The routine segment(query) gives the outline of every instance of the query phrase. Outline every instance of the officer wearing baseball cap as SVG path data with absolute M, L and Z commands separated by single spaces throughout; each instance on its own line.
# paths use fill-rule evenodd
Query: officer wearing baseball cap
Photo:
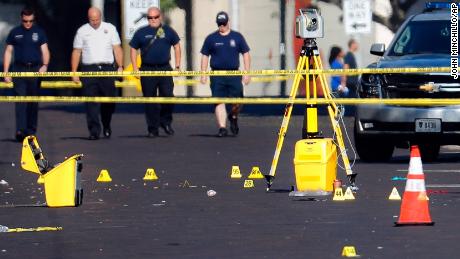
M 222 25 L 226 26 L 229 20 L 228 15 L 226 12 L 222 11 L 218 13 L 216 17 L 216 22 L 218 26 Z
M 218 30 L 208 35 L 203 44 L 201 51 L 202 56 L 201 63 L 201 70 L 205 72 L 208 68 L 209 58 L 210 56 L 210 66 L 212 70 L 238 70 L 240 65 L 239 62 L 239 55 L 243 54 L 244 70 L 249 71 L 251 59 L 249 53 L 250 48 L 242 34 L 236 31 L 231 30 L 229 24 L 229 17 L 226 12 L 222 11 L 216 15 L 216 21 Z M 210 78 L 211 84 L 212 97 L 243 97 L 243 82 L 246 86 L 250 81 L 250 77 L 246 75 L 244 76 L 213 76 Z M 231 111 L 227 116 L 226 105 L 222 103 L 215 106 L 215 113 L 219 129 L 217 136 L 224 137 L 228 135 L 226 124 L 227 117 L 230 122 L 230 131 L 235 135 L 239 134 L 239 129 L 237 121 L 240 109 L 240 105 L 233 103 Z M 201 76 L 201 83 L 204 84 L 207 82 L 207 76 Z

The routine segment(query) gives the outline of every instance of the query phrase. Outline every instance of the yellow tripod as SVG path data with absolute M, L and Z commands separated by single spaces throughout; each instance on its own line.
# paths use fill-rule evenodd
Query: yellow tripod
M 322 65 L 315 39 L 305 39 L 301 50 L 300 57 L 297 66 L 297 70 L 306 70 L 305 78 L 306 84 L 306 98 L 307 102 L 305 126 L 307 138 L 319 138 L 318 125 L 317 92 L 316 76 L 308 73 L 310 69 L 322 70 Z M 343 139 L 342 131 L 338 122 L 339 110 L 331 95 L 325 74 L 318 74 L 321 84 L 325 100 L 330 101 L 327 108 L 330 120 L 337 139 L 338 145 L 348 179 L 353 190 L 357 190 L 355 183 L 355 179 L 357 174 L 352 171 Z M 299 85 L 303 75 L 298 72 L 295 76 L 281 126 L 278 135 L 278 139 L 270 171 L 265 177 L 267 181 L 267 191 L 269 191 L 273 183 L 279 158 L 289 124 L 295 98 L 297 94 Z M 313 79 L 313 93 L 310 92 L 310 78 Z

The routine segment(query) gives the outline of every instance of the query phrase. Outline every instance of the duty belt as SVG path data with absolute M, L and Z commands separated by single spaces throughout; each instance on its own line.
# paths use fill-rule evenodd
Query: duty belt
M 29 67 L 35 67 L 40 66 L 40 63 L 26 62 L 15 62 L 14 65 L 19 66 L 31 68 Z

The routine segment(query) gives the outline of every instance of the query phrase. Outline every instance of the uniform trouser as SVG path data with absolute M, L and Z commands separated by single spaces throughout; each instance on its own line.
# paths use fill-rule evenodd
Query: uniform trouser
M 38 103 L 34 102 L 17 102 L 15 105 L 16 129 L 17 132 L 21 132 L 25 135 L 31 135 L 35 134 L 37 130 L 38 116 Z M 14 92 L 16 96 L 39 96 L 40 79 L 31 77 L 29 78 L 13 78 Z M 34 66 L 18 65 L 15 64 L 13 70 L 16 72 L 37 72 L 39 68 L 39 65 Z
M 172 116 L 174 105 L 172 104 L 164 104 L 150 103 L 145 105 L 145 110 L 146 120 L 149 132 L 158 132 L 159 125 L 170 125 L 173 119 Z M 172 77 L 161 76 L 157 77 L 145 77 L 144 75 L 141 79 L 142 90 L 144 97 L 174 97 L 173 91 L 174 85 Z M 148 66 L 144 65 L 139 69 L 142 71 L 170 71 L 172 70 L 171 66 L 169 64 L 162 66 Z
M 100 122 L 101 121 L 104 129 L 110 129 L 110 127 L 112 116 L 115 110 L 115 103 L 87 103 L 86 105 L 86 113 L 87 125 L 90 135 L 99 136 L 101 132 L 101 126 Z M 82 77 L 81 80 L 83 87 L 83 96 L 94 97 L 99 96 L 114 97 L 116 96 L 115 79 L 110 77 Z M 114 67 L 111 65 L 82 65 L 82 71 L 115 71 Z M 99 119 L 99 112 L 100 113 L 100 121 Z

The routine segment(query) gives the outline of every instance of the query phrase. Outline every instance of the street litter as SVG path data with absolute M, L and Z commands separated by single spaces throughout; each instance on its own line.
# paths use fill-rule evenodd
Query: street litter
M 208 190 L 207 193 L 208 196 L 211 197 L 215 196 L 217 193 L 216 191 L 212 190 Z

